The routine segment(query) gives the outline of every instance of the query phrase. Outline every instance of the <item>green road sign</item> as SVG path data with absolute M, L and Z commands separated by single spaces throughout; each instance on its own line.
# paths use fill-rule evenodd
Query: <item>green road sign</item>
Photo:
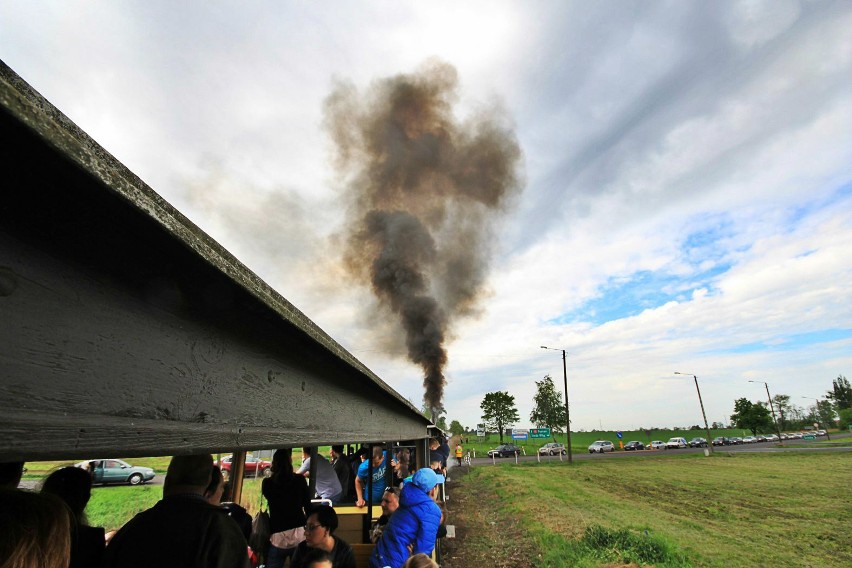
M 551 428 L 534 428 L 529 430 L 529 434 L 530 438 L 547 438 L 551 437 Z

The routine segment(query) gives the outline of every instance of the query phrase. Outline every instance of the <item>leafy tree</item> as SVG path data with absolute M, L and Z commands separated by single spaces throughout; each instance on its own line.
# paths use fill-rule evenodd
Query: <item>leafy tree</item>
M 839 427 L 844 430 L 848 428 L 852 423 L 852 409 L 844 409 L 837 412 L 840 418 L 839 423 Z
M 762 403 L 755 404 L 744 398 L 739 398 L 735 403 L 735 413 L 731 415 L 731 420 L 736 427 L 751 430 L 752 434 L 756 434 L 760 431 L 769 431 L 772 427 L 772 422 L 769 409 Z
M 455 436 L 461 435 L 465 432 L 465 428 L 462 426 L 458 420 L 452 420 L 449 427 L 450 432 Z
M 786 430 L 792 413 L 791 412 L 792 408 L 790 402 L 790 395 L 778 394 L 771 398 L 775 409 L 778 414 L 778 425 L 781 430 Z
M 446 418 L 445 416 L 446 410 L 443 406 L 437 409 L 437 418 L 434 423 L 437 427 L 443 431 L 447 431 L 449 429 L 446 423 Z M 428 419 L 431 421 L 434 417 L 433 416 L 432 409 L 424 404 L 421 409 L 421 413 Z
M 833 381 L 832 390 L 827 393 L 826 397 L 833 402 L 838 412 L 841 410 L 852 408 L 852 386 L 844 375 L 838 375 L 838 377 Z
M 837 416 L 837 414 L 833 404 L 829 400 L 817 401 L 817 412 L 818 422 L 828 428 L 834 424 Z
M 482 417 L 483 421 L 490 430 L 497 429 L 499 433 L 500 443 L 503 443 L 503 433 L 505 428 L 511 426 L 520 419 L 517 410 L 514 397 L 507 392 L 501 391 L 491 392 L 486 394 L 480 406 L 483 412 Z
M 566 424 L 566 410 L 561 393 L 557 391 L 550 375 L 545 375 L 541 381 L 536 381 L 537 392 L 534 397 L 534 407 L 529 420 L 538 427 L 550 427 L 552 434 L 564 432 L 563 426 Z

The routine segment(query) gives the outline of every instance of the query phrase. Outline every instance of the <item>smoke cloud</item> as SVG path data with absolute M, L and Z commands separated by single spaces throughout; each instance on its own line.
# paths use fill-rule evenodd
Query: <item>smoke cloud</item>
M 358 281 L 371 286 L 382 307 L 397 315 L 404 332 L 408 358 L 424 370 L 424 401 L 434 412 L 443 408 L 444 367 L 447 362 L 446 341 L 456 318 L 474 315 L 482 295 L 493 246 L 495 222 L 521 188 L 520 175 L 521 152 L 508 117 L 498 106 L 479 110 L 464 121 L 456 120 L 453 110 L 458 101 L 458 76 L 454 66 L 432 60 L 415 72 L 375 81 L 363 95 L 350 84 L 339 83 L 325 102 L 326 125 L 335 144 L 335 166 L 343 181 L 348 206 L 344 256 L 347 269 Z

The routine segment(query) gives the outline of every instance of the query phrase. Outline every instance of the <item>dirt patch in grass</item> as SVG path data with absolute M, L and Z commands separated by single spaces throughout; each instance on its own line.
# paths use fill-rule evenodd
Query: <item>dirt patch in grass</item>
M 495 491 L 477 486 L 475 491 L 467 481 L 467 472 L 465 468 L 453 468 L 449 474 L 452 481 L 448 481 L 447 524 L 455 525 L 456 539 L 443 539 L 441 568 L 465 568 L 478 566 L 524 568 L 536 566 L 541 554 L 518 520 L 498 514 L 496 504 L 499 498 Z

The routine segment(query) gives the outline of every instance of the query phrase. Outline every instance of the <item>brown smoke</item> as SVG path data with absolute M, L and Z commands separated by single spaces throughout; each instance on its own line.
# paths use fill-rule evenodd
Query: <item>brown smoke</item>
M 515 135 L 500 108 L 482 110 L 468 120 L 459 122 L 452 113 L 457 98 L 458 76 L 454 66 L 432 60 L 415 73 L 377 80 L 362 97 L 351 85 L 339 84 L 326 101 L 326 122 L 336 146 L 336 167 L 344 179 L 349 207 L 345 257 L 347 269 L 360 281 L 371 285 L 381 304 L 400 317 L 409 358 L 424 370 L 425 403 L 434 411 L 443 407 L 444 367 L 448 359 L 444 344 L 454 317 L 474 314 L 483 289 L 491 254 L 492 223 L 520 188 L 519 169 L 521 154 Z

